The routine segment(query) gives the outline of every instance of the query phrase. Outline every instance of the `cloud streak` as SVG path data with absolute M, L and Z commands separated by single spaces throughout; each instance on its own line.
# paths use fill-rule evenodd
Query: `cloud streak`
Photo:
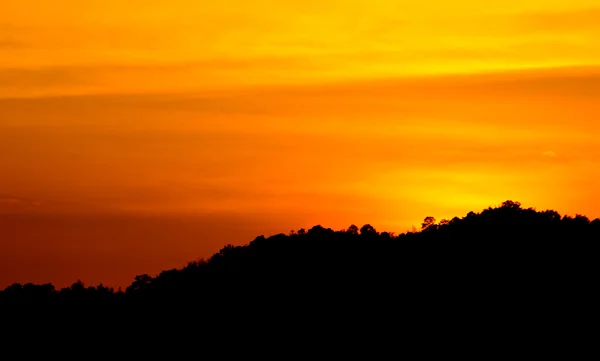
M 22 198 L 14 197 L 0 196 L 0 213 L 17 213 L 26 212 L 39 209 L 42 205 L 42 202 Z
M 513 4 L 509 12 L 483 6 L 473 1 L 455 3 L 452 8 L 439 2 L 408 6 L 392 1 L 376 1 L 377 6 L 367 6 L 361 1 L 349 1 L 339 10 L 334 3 L 320 4 L 277 3 L 262 1 L 250 7 L 241 1 L 233 0 L 227 3 L 200 7 L 186 1 L 148 7 L 135 3 L 119 6 L 114 3 L 96 4 L 92 12 L 61 2 L 40 1 L 39 8 L 51 16 L 38 17 L 28 14 L 21 6 L 9 6 L 0 17 L 0 33 L 10 34 L 0 52 L 0 68 L 17 75 L 3 75 L 4 93 L 32 91 L 33 85 L 19 85 L 18 75 L 50 82 L 50 73 L 65 82 L 65 94 L 71 93 L 72 73 L 82 75 L 92 84 L 84 91 L 131 88 L 133 83 L 144 89 L 162 82 L 168 88 L 177 83 L 200 87 L 231 85 L 261 84 L 267 81 L 283 83 L 318 82 L 425 74 L 458 73 L 540 67 L 600 64 L 600 45 L 595 41 L 600 20 L 600 10 L 586 1 L 573 2 L 567 6 L 556 3 L 529 1 Z M 61 8 L 68 5 L 75 16 L 65 18 Z

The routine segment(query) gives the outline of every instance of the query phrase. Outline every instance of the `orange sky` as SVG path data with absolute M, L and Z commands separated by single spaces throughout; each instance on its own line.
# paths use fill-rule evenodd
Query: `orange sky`
M 404 232 L 430 215 L 439 218 L 461 216 L 512 199 L 537 208 L 600 217 L 600 191 L 595 183 L 600 174 L 600 13 L 597 0 L 445 1 L 297 1 L 120 1 L 28 0 L 4 4 L 0 17 L 0 289 L 14 282 L 50 282 L 62 287 L 80 279 L 89 284 L 128 285 L 136 274 L 153 274 L 215 252 L 226 243 L 245 244 L 261 233 L 267 235 L 320 224 L 336 229 L 370 223 L 380 230 Z

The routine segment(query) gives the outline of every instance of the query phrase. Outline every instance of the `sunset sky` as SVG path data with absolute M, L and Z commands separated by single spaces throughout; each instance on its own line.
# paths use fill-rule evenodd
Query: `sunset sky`
M 138 273 L 154 274 L 212 254 L 227 243 L 246 244 L 256 237 L 320 225 L 336 229 L 371 223 L 377 230 L 404 233 L 427 217 L 450 218 L 497 205 L 509 198 L 526 206 L 600 218 L 600 5 L 597 0 L 471 0 L 467 1 L 339 0 L 267 1 L 129 0 L 22 0 L 3 3 L 0 12 L 0 289 L 16 282 L 52 283 L 61 288 L 81 279 L 87 284 L 127 287 Z

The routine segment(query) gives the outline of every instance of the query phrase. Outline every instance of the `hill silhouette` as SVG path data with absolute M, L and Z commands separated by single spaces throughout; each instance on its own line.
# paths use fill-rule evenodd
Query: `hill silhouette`
M 122 330 L 148 330 L 148 319 L 175 322 L 201 322 L 212 331 L 269 324 L 287 328 L 310 324 L 313 329 L 340 330 L 362 324 L 387 323 L 393 327 L 434 324 L 449 327 L 468 323 L 506 325 L 516 320 L 541 327 L 549 327 L 591 317 L 588 310 L 595 309 L 598 299 L 596 295 L 600 233 L 600 219 L 591 220 L 582 215 L 564 216 L 553 210 L 523 209 L 519 202 L 507 201 L 500 206 L 438 222 L 432 217 L 425 218 L 420 231 L 398 234 L 378 231 L 369 224 L 337 231 L 320 226 L 267 237 L 260 236 L 245 246 L 226 245 L 210 258 L 192 262 L 180 269 L 166 270 L 155 276 L 139 275 L 123 292 L 103 287 L 86 287 L 81 281 L 59 291 L 52 285 L 15 284 L 0 292 L 0 305 L 5 309 L 34 310 L 44 317 L 85 317 L 85 324 L 111 320 Z

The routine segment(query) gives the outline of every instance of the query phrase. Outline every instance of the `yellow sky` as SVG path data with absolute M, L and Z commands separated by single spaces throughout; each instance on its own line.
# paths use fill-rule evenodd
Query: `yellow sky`
M 3 3 L 0 16 L 0 288 L 12 282 L 51 282 L 63 286 L 76 280 L 126 286 L 136 274 L 178 267 L 195 258 L 209 256 L 226 243 L 245 244 L 255 237 L 319 224 L 337 229 L 371 222 L 379 230 L 404 232 L 427 216 L 442 218 L 460 216 L 512 199 L 537 208 L 600 217 L 600 193 L 594 183 L 600 176 L 600 5 L 597 0 L 445 1 L 234 1 L 208 2 L 175 0 L 25 1 Z
M 384 77 L 423 73 L 429 74 L 597 64 L 600 57 L 600 7 L 596 0 L 454 1 L 272 1 L 231 0 L 216 2 L 188 0 L 160 1 L 116 1 L 25 0 L 3 3 L 0 19 L 0 96 L 42 95 L 50 93 L 145 92 L 262 83 L 319 82 L 341 79 Z

